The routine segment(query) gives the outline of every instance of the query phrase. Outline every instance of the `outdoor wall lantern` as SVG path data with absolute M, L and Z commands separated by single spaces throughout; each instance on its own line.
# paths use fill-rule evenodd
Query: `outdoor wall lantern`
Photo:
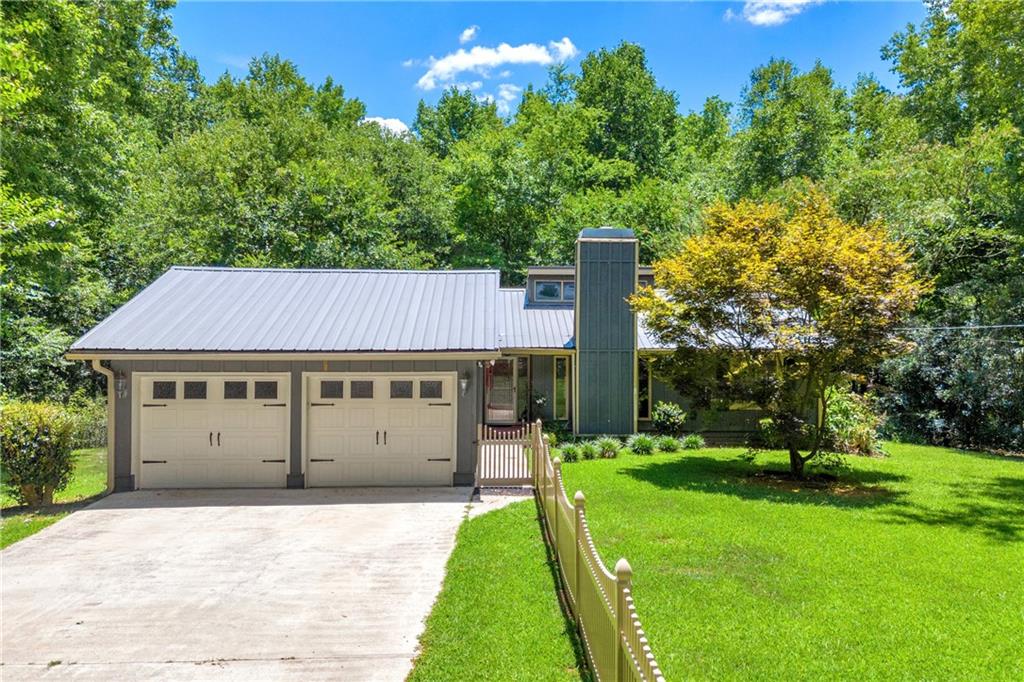
M 467 370 L 459 379 L 460 396 L 465 396 L 468 390 L 470 382 L 470 374 Z
M 115 376 L 115 387 L 117 398 L 125 398 L 127 395 L 127 380 L 125 374 L 119 370 Z

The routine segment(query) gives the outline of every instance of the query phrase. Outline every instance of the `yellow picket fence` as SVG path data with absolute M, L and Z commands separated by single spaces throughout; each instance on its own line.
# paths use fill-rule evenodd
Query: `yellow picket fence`
M 556 555 L 568 602 L 582 637 L 587 658 L 595 677 L 601 682 L 664 682 L 664 678 L 655 659 L 638 617 L 632 595 L 632 570 L 624 558 L 619 560 L 613 573 L 608 571 L 597 552 L 587 525 L 584 494 L 578 491 L 571 502 L 564 489 L 560 460 L 551 458 L 539 419 L 531 435 L 532 447 L 534 487 L 541 509 L 546 538 Z

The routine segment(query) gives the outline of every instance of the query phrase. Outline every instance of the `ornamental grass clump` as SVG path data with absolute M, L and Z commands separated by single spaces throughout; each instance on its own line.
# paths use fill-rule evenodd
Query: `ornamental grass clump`
M 615 438 L 606 436 L 598 439 L 594 443 L 598 451 L 599 456 L 603 458 L 616 458 L 622 446 L 621 442 Z
M 655 440 L 652 436 L 645 434 L 635 434 L 628 439 L 627 448 L 636 455 L 651 455 L 655 450 Z
M 682 441 L 682 448 L 685 450 L 695 450 L 704 448 L 706 444 L 704 438 L 699 434 L 694 433 L 686 436 Z
M 579 445 L 579 454 L 581 459 L 588 460 L 594 459 L 599 455 L 599 451 L 594 441 L 588 441 Z
M 661 452 L 668 453 L 673 453 L 679 451 L 681 447 L 680 440 L 672 436 L 661 436 L 656 439 L 656 449 Z
M 566 444 L 561 448 L 560 453 L 561 461 L 564 463 L 569 463 L 576 462 L 579 458 L 580 454 L 579 451 L 579 447 L 573 444 Z

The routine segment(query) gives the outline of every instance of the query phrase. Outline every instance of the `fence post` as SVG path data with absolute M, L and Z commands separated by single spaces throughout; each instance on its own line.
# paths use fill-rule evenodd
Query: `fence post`
M 475 485 L 478 486 L 480 485 L 483 464 L 482 460 L 484 456 L 483 435 L 483 424 L 477 424 L 477 432 L 476 449 L 477 453 L 476 474 L 476 478 Z
M 532 429 L 531 440 L 532 455 L 534 463 L 533 472 L 534 486 L 535 490 L 540 490 L 541 477 L 540 472 L 542 435 L 541 422 L 538 418 Z
M 553 499 L 554 503 L 550 521 L 553 527 L 552 531 L 556 554 L 559 546 L 558 539 L 559 532 L 558 531 L 558 503 L 557 498 L 561 485 L 561 463 L 560 458 L 555 457 L 552 463 L 554 471 L 553 486 Z
M 615 644 L 616 670 L 615 681 L 625 680 L 627 676 L 627 668 L 626 653 L 623 646 L 623 634 L 626 630 L 627 616 L 625 605 L 625 592 L 631 589 L 632 570 L 626 558 L 620 558 L 615 567 L 616 583 L 616 640 Z
M 575 593 L 573 596 L 577 612 L 577 617 L 579 620 L 580 603 L 578 597 L 581 590 L 580 586 L 581 582 L 581 570 L 580 566 L 583 559 L 580 549 L 580 545 L 583 538 L 583 518 L 585 511 L 585 497 L 583 492 L 579 490 L 575 493 L 574 500 L 575 523 L 574 562 L 574 575 Z M 578 623 L 582 628 L 582 622 Z

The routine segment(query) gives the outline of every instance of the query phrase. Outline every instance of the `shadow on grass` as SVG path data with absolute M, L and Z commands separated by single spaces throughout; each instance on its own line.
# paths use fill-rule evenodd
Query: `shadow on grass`
M 559 603 L 564 625 L 564 630 L 571 641 L 576 661 L 576 666 L 583 682 L 593 682 L 594 679 L 585 656 L 583 642 L 569 606 L 568 597 L 562 579 L 556 555 L 547 539 L 539 500 L 534 496 L 536 515 L 535 517 L 545 550 L 546 562 Z
M 93 503 L 106 496 L 106 493 L 99 493 L 91 496 L 72 501 L 55 503 L 43 506 L 33 506 L 23 505 L 7 507 L 0 510 L 0 516 L 5 518 L 25 515 L 42 516 L 54 516 L 76 511 Z
M 838 507 L 860 508 L 888 504 L 900 504 L 906 493 L 888 488 L 885 484 L 903 481 L 906 476 L 875 471 L 860 471 L 846 472 L 836 481 L 827 485 L 810 481 L 785 480 L 760 466 L 740 460 L 726 460 L 697 456 L 688 456 L 671 461 L 646 463 L 624 469 L 623 473 L 636 479 L 665 489 L 686 490 L 705 493 L 730 495 L 747 500 L 765 500 L 793 504 L 828 505 Z
M 1012 542 L 1024 539 L 1024 476 L 1019 478 L 1011 477 L 997 477 L 993 479 L 958 483 L 951 486 L 950 498 L 955 500 L 955 506 L 940 509 L 916 507 L 894 510 L 892 522 L 906 524 L 912 523 L 955 528 L 981 533 L 995 540 Z

